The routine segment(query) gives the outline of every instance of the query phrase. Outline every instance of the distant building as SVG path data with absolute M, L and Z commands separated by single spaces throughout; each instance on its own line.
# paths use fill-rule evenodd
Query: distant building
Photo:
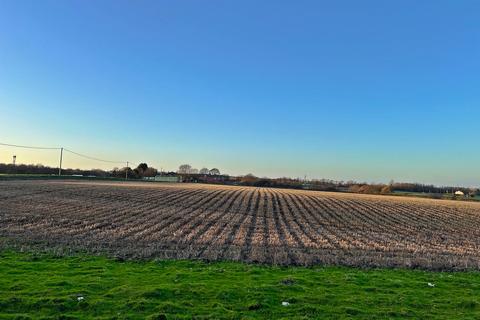
M 229 182 L 230 180 L 230 176 L 226 175 L 220 175 L 200 174 L 179 174 L 180 178 L 180 182 L 189 183 L 198 183 L 219 184 L 225 184 Z
M 455 194 L 454 192 L 455 196 L 465 196 L 464 192 L 463 192 L 459 190 L 460 191 L 456 191 Z
M 158 182 L 168 182 L 175 183 L 180 182 L 180 177 L 175 175 L 176 176 L 168 175 L 156 175 L 158 176 L 144 178 L 144 180 L 146 180 Z
M 201 182 L 210 183 L 224 183 L 229 180 L 229 176 L 223 175 L 204 175 L 204 176 L 199 178 L 200 183 Z

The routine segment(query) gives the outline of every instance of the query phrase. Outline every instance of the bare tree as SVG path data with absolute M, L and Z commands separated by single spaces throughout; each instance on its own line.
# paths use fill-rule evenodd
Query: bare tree
M 186 174 L 191 173 L 192 168 L 191 165 L 187 164 L 182 164 L 184 165 L 180 165 L 179 168 L 177 172 L 181 174 Z
M 220 175 L 220 173 L 219 169 L 215 168 L 212 168 L 209 172 L 210 175 Z
M 209 169 L 204 167 L 205 168 L 200 169 L 199 173 L 202 174 L 206 175 L 210 174 L 210 170 Z

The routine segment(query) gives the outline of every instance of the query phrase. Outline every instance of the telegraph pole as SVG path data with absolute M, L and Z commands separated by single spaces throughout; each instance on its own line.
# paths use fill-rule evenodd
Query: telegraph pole
M 61 147 L 60 150 L 61 150 L 60 154 L 59 169 L 58 176 L 61 176 L 62 165 L 63 155 L 63 147 Z
M 127 161 L 126 165 L 127 163 L 126 169 L 125 180 L 128 180 L 128 173 L 129 163 L 128 161 Z

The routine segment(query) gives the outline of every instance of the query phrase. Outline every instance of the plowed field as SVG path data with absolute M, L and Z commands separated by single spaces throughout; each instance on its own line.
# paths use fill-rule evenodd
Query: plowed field
M 290 265 L 334 264 L 361 266 L 384 266 L 417 267 L 431 269 L 480 269 L 480 203 L 475 203 L 380 196 L 244 187 L 187 184 L 83 182 L 66 181 L 0 181 L 0 237 L 16 244 L 44 246 L 57 250 L 83 250 L 108 254 L 126 258 L 165 258 L 227 260 Z

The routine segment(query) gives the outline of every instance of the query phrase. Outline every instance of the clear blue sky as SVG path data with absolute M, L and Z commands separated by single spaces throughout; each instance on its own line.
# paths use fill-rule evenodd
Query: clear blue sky
M 154 166 L 174 170 L 183 162 L 198 167 L 215 167 L 232 174 L 253 173 L 260 176 L 301 176 L 368 181 L 415 181 L 439 184 L 480 185 L 480 1 L 177 1 L 2 1 L 0 6 L 0 142 L 68 147 L 74 150 L 103 158 L 146 162 Z M 29 152 L 0 147 L 0 162 L 9 162 L 14 151 L 20 162 L 56 164 L 57 154 L 50 152 Z M 64 163 L 68 167 L 111 167 L 100 163 L 67 156 Z

